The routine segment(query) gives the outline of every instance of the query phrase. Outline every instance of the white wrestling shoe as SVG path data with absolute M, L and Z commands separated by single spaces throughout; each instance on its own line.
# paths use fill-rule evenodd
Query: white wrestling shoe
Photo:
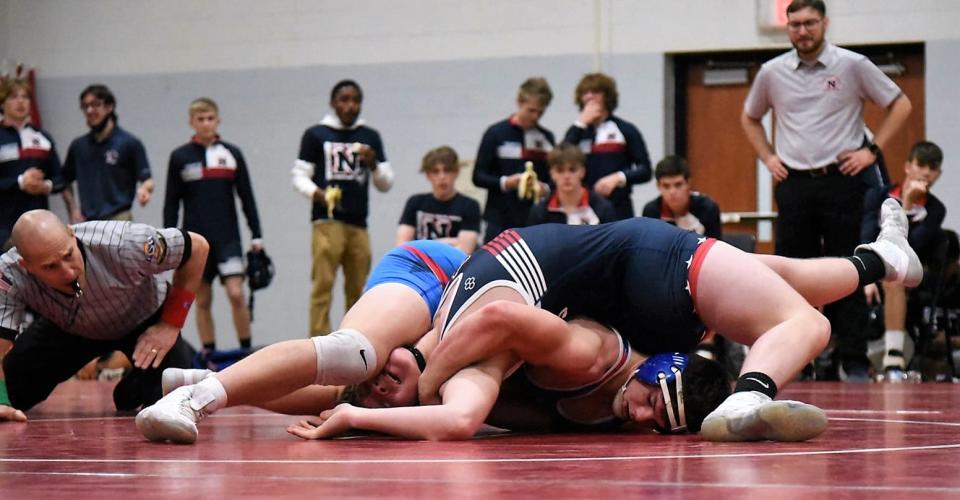
M 165 396 L 177 388 L 186 385 L 191 385 L 201 381 L 216 372 L 205 369 L 190 369 L 168 368 L 163 371 L 161 380 L 162 390 L 162 394 Z
M 746 391 L 732 394 L 704 420 L 700 432 L 706 441 L 752 441 L 767 440 L 791 442 L 805 441 L 821 434 L 827 428 L 827 416 L 822 410 L 812 405 L 796 401 L 772 400 L 764 394 L 754 391 Z
M 876 241 L 872 243 L 859 245 L 855 250 L 870 250 L 874 252 L 883 260 L 886 271 L 885 280 L 903 283 L 907 288 L 913 288 L 920 284 L 923 277 L 922 265 L 918 257 L 907 241 L 909 225 L 906 215 L 898 202 L 891 198 L 887 198 L 881 206 L 880 224 L 881 230 Z
M 198 408 L 198 402 L 193 400 L 195 386 L 181 386 L 152 405 L 140 411 L 136 418 L 136 426 L 145 437 L 151 441 L 169 441 L 182 444 L 191 444 L 195 442 L 198 436 L 197 423 L 207 415 L 204 409 L 209 403 L 204 404 Z

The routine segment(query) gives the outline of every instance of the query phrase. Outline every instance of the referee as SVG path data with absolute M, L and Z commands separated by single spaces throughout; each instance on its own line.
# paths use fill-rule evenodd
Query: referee
M 117 221 L 99 221 L 67 226 L 48 210 L 33 210 L 22 215 L 12 229 L 14 248 L 0 256 L 0 355 L 3 364 L 0 373 L 0 420 L 27 420 L 23 412 L 44 401 L 59 383 L 66 380 L 91 359 L 119 349 L 133 361 L 134 368 L 114 389 L 114 401 L 120 411 L 154 403 L 161 395 L 160 376 L 163 368 L 190 366 L 190 350 L 179 333 L 195 296 L 209 248 L 203 236 L 173 228 L 159 229 L 142 224 Z M 21 330 L 27 310 L 34 312 L 35 321 Z M 167 283 L 159 274 L 174 269 L 172 283 Z

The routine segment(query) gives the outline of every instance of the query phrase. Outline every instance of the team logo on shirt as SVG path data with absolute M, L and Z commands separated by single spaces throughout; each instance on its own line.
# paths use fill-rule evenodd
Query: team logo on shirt
M 153 262 L 157 264 L 163 263 L 168 253 L 168 246 L 164 238 L 160 233 L 156 233 L 147 240 L 143 245 L 143 249 L 147 262 Z
M 119 158 L 119 152 L 114 149 L 108 149 L 105 154 L 105 162 L 109 165 L 117 165 Z
M 324 158 L 326 178 L 328 180 L 356 180 L 362 182 L 365 178 L 366 174 L 366 170 L 362 168 L 359 155 L 354 152 L 353 143 L 345 143 L 325 142 L 324 146 L 325 160 Z
M 824 82 L 824 90 L 828 92 L 836 92 L 841 90 L 841 83 L 839 77 L 835 76 L 828 76 Z
M 417 228 L 416 233 L 418 239 L 437 239 L 451 237 L 453 236 L 454 225 L 462 222 L 462 217 L 457 215 L 439 214 L 417 211 Z

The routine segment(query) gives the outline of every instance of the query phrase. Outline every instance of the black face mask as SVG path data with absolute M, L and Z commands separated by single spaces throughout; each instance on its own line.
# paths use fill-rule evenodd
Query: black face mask
M 95 135 L 99 135 L 106 128 L 111 119 L 115 124 L 117 120 L 116 112 L 112 112 L 106 117 L 98 124 L 90 127 L 91 132 Z

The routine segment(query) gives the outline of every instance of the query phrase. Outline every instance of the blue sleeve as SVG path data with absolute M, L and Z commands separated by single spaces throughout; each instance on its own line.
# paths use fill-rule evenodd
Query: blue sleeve
M 492 126 L 484 134 L 478 152 L 473 171 L 472 178 L 473 184 L 479 187 L 500 192 L 500 173 L 498 168 L 497 147 L 496 135 Z

